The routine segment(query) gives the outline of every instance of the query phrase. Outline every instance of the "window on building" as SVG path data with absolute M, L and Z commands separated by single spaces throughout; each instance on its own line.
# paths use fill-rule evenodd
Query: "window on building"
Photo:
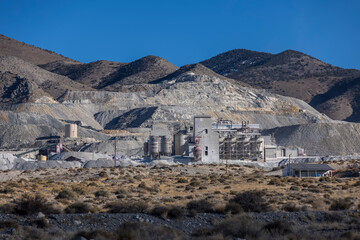
M 205 129 L 205 134 L 208 134 L 208 129 Z
M 208 156 L 208 146 L 205 146 L 205 156 Z
M 191 127 L 190 125 L 190 131 L 194 130 L 193 129 L 192 125 Z
M 281 152 L 281 154 L 284 158 L 286 155 L 286 149 L 282 149 Z

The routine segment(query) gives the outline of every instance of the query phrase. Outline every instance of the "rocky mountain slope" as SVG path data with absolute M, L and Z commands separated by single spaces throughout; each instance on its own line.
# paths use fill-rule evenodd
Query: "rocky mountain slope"
M 360 110 L 358 102 L 359 95 L 352 91 L 352 86 L 357 84 L 360 75 L 360 71 L 351 69 L 344 69 L 330 65 L 300 52 L 289 50 L 277 54 L 273 54 L 257 52 L 241 49 L 236 49 L 218 55 L 207 60 L 200 62 L 205 66 L 222 75 L 248 84 L 253 87 L 267 89 L 274 93 L 299 98 L 309 103 L 318 110 L 334 119 L 354 121 L 360 121 L 360 117 L 356 113 Z
M 121 152 L 132 154 L 141 152 L 142 144 L 149 133 L 148 129 L 155 123 L 164 122 L 176 127 L 191 122 L 195 115 L 209 115 L 216 119 L 224 118 L 236 122 L 247 121 L 260 124 L 267 133 L 274 133 L 277 141 L 280 145 L 304 147 L 310 154 L 355 154 L 360 143 L 359 124 L 335 121 L 314 109 L 313 106 L 335 118 L 357 121 L 359 116 L 357 112 L 359 71 L 337 68 L 298 52 L 288 51 L 275 55 L 244 50 L 236 50 L 225 53 L 199 64 L 188 65 L 178 68 L 160 57 L 148 56 L 127 64 L 105 61 L 97 61 L 86 64 L 75 62 L 60 56 L 42 61 L 34 61 L 41 55 L 37 49 L 26 58 L 41 66 L 37 66 L 16 56 L 0 56 L 0 126 L 3 130 L 0 134 L 0 148 L 34 147 L 41 138 L 63 135 L 64 124 L 79 122 L 79 136 L 92 139 L 95 143 L 86 148 L 92 151 L 99 147 L 111 152 L 112 146 L 111 137 L 123 142 Z M 279 93 L 296 96 L 309 102 L 312 106 L 299 99 L 275 94 Z M 146 131 L 139 130 L 147 127 Z M 258 87 L 269 88 L 265 90 Z
M 49 71 L 66 76 L 78 82 L 85 84 L 94 88 L 109 91 L 124 91 L 124 85 L 138 84 L 147 83 L 162 78 L 172 73 L 178 69 L 177 67 L 166 60 L 162 58 L 154 56 L 147 56 L 129 63 L 121 63 L 106 61 L 98 61 L 85 64 L 71 62 L 59 61 L 46 64 L 39 66 Z
M 35 65 L 44 64 L 51 62 L 58 61 L 65 61 L 76 62 L 76 61 L 58 54 L 54 52 L 36 47 L 10 38 L 6 36 L 0 34 L 0 56 L 12 56 L 17 57 L 31 63 Z
M 42 68 L 54 73 L 65 76 L 75 81 L 92 87 L 97 88 L 101 82 L 105 80 L 109 75 L 117 71 L 122 66 L 127 64 L 125 63 L 121 63 L 102 60 L 91 62 L 86 64 L 84 63 L 80 63 L 68 61 L 57 61 L 46 64 L 38 65 Z
M 184 74 L 193 74 L 210 76 L 226 80 L 232 82 L 233 82 L 233 80 L 225 77 L 216 73 L 203 65 L 198 63 L 199 64 L 191 64 L 183 66 L 177 70 L 164 77 L 150 82 L 151 84 L 155 84 L 163 82 L 167 80 L 171 80 Z
M 0 57 L 0 76 L 3 81 L 1 82 L 3 95 L 6 103 L 10 98 L 13 103 L 28 101 L 34 101 L 42 96 L 50 96 L 56 99 L 69 90 L 93 90 L 89 86 L 78 83 L 66 77 L 49 72 L 39 67 L 16 57 L 10 56 L 6 57 Z
M 117 113 L 133 121 L 124 121 L 124 117 L 118 120 L 126 127 L 149 127 L 155 121 L 178 122 L 191 121 L 194 115 L 207 114 L 212 116 L 216 119 L 224 117 L 237 122 L 244 120 L 260 123 L 266 128 L 271 128 L 279 125 L 283 126 L 318 121 L 330 121 L 329 118 L 319 113 L 303 101 L 292 98 L 271 94 L 265 91 L 237 86 L 225 80 L 210 76 L 193 74 L 183 74 L 176 78 L 159 84 L 146 86 L 151 90 L 146 91 L 128 92 L 114 92 L 98 91 L 93 93 L 84 91 L 69 91 L 58 100 L 65 104 L 82 104 L 84 108 L 95 113 L 101 108 L 104 112 L 101 118 L 105 118 L 104 114 L 114 114 L 114 120 Z M 114 126 L 108 123 L 107 125 L 109 129 L 118 128 L 117 124 L 113 122 Z M 127 126 L 132 122 L 136 122 L 135 125 Z
M 166 60 L 162 58 L 154 56 L 147 56 L 132 62 L 121 67 L 115 72 L 112 73 L 108 76 L 99 84 L 98 89 L 109 91 L 118 91 L 124 85 L 138 84 L 147 83 L 156 80 L 165 76 L 177 70 L 177 67 Z

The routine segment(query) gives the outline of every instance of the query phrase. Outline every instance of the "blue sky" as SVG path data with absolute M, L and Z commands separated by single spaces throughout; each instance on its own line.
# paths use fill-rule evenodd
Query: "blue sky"
M 88 62 L 102 59 L 123 62 L 129 62 L 147 55 L 154 55 L 162 57 L 179 66 L 200 61 L 235 48 L 242 48 L 273 53 L 278 53 L 287 49 L 292 49 L 303 52 L 335 66 L 360 69 L 360 1 L 354 0 L 333 1 L 329 0 L 302 0 L 296 1 L 286 0 L 184 0 L 124 1 L 60 0 L 56 1 L 28 0 L 0 0 L 0 34 L 43 48 L 48 49 L 82 62 Z

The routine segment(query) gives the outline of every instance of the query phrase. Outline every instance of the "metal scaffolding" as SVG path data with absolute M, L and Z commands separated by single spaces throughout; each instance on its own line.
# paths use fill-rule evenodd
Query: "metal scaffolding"
M 220 159 L 236 160 L 251 159 L 258 159 L 262 158 L 261 144 L 262 142 L 259 135 L 237 135 L 236 132 L 224 134 L 226 136 L 219 138 L 219 154 Z

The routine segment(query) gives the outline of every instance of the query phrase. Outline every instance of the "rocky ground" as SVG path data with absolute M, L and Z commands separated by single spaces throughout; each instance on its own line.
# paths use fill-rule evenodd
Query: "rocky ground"
M 147 225 L 151 227 L 158 226 L 162 226 L 162 233 L 157 231 L 158 236 L 151 236 L 151 239 L 166 239 L 166 230 L 175 232 L 179 239 L 202 238 L 198 236 L 206 231 L 222 224 L 237 221 L 241 228 L 241 220 L 248 219 L 249 224 L 257 224 L 265 226 L 276 223 L 279 225 L 273 228 L 277 232 L 268 235 L 296 239 L 320 239 L 316 237 L 331 239 L 354 239 L 359 236 L 357 233 L 360 229 L 358 224 L 359 222 L 358 213 L 353 211 L 334 211 L 332 212 L 278 212 L 256 213 L 246 213 L 238 215 L 228 216 L 223 214 L 205 213 L 200 213 L 195 216 L 185 216 L 178 219 L 165 219 L 152 215 L 139 213 L 117 214 L 100 213 L 96 214 L 54 214 L 45 216 L 41 213 L 31 216 L 25 217 L 21 217 L 14 215 L 0 215 L 0 226 L 2 230 L 0 233 L 0 239 L 18 239 L 21 237 L 50 237 L 53 239 L 67 239 L 72 237 L 75 239 L 89 239 L 88 236 L 92 234 L 93 239 L 105 239 L 107 233 L 115 232 L 124 227 L 125 224 Z M 307 229 L 311 229 L 311 234 L 308 233 L 302 236 Z M 219 234 L 215 239 L 223 239 Z M 255 234 L 248 230 L 247 234 Z M 285 231 L 293 231 L 292 235 Z M 144 235 L 145 239 L 149 239 Z

